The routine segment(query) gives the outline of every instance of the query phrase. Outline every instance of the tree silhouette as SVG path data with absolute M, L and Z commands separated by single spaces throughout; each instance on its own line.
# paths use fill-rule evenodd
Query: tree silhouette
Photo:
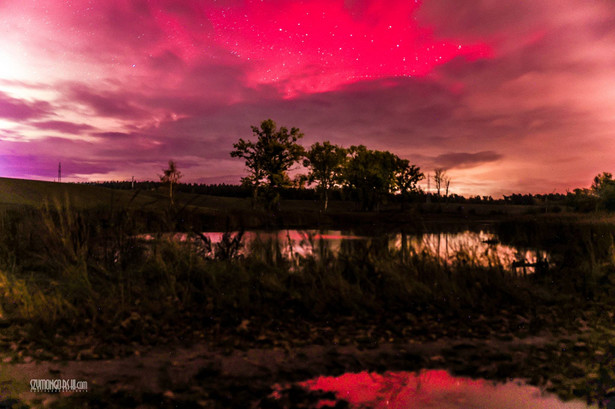
M 435 183 L 438 197 L 442 196 L 441 195 L 441 190 L 443 187 L 446 188 L 447 182 L 447 178 L 446 174 L 445 169 L 441 168 L 436 168 L 434 171 L 435 173 L 433 178 Z
M 592 184 L 591 189 L 594 195 L 598 197 L 596 208 L 602 208 L 609 211 L 615 210 L 615 182 L 611 173 L 607 172 L 603 172 L 595 177 Z
M 358 200 L 361 204 L 362 210 L 373 210 L 380 202 L 385 195 L 393 191 L 396 183 L 395 174 L 399 158 L 395 155 L 387 151 L 368 150 L 364 145 L 358 146 L 351 146 L 349 150 L 349 158 L 343 171 L 343 177 L 344 183 L 358 195 Z
M 410 164 L 408 160 L 397 158 L 397 167 L 395 175 L 396 186 L 400 193 L 401 199 L 401 210 L 405 210 L 405 204 L 408 197 L 411 194 L 419 191 L 417 184 L 419 181 L 425 178 L 424 174 L 421 172 L 419 167 Z
M 602 191 L 608 186 L 611 186 L 615 184 L 615 180 L 613 180 L 612 174 L 608 172 L 604 172 L 594 177 L 593 182 L 591 188 L 594 192 L 598 194 Z
M 247 141 L 241 138 L 232 146 L 236 149 L 230 153 L 231 157 L 240 157 L 245 159 L 245 164 L 251 174 L 241 180 L 243 184 L 252 187 L 255 200 L 258 196 L 259 187 L 263 184 L 266 188 L 268 208 L 273 208 L 279 203 L 279 190 L 292 184 L 287 172 L 303 155 L 305 149 L 296 142 L 304 136 L 298 128 L 293 128 L 289 131 L 286 127 L 277 128 L 276 123 L 270 119 L 261 122 L 260 127 L 252 126 L 252 130 L 257 142 Z
M 317 189 L 320 193 L 323 204 L 323 209 L 326 213 L 328 207 L 329 191 L 339 182 L 347 157 L 347 150 L 339 146 L 330 144 L 329 140 L 322 143 L 314 143 L 306 153 L 303 165 L 311 170 L 307 175 L 309 183 L 317 183 Z
M 163 169 L 163 173 L 160 177 L 161 182 L 169 184 L 169 192 L 170 202 L 172 206 L 174 204 L 173 193 L 173 185 L 177 183 L 182 176 L 181 172 L 177 168 L 177 164 L 172 160 L 168 160 L 168 169 Z

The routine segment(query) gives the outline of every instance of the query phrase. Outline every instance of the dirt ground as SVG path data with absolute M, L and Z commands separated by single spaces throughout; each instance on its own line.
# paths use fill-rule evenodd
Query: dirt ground
M 574 337 L 559 337 L 556 341 L 550 333 L 521 338 L 513 337 L 505 339 L 442 338 L 434 341 L 412 340 L 405 342 L 359 345 L 307 345 L 299 347 L 275 347 L 236 349 L 232 350 L 216 347 L 204 342 L 187 347 L 174 348 L 169 346 L 148 348 L 131 356 L 106 360 L 29 361 L 3 364 L 4 379 L 11 377 L 18 399 L 5 401 L 4 407 L 136 407 L 143 408 L 166 407 L 225 408 L 274 407 L 311 407 L 315 400 L 306 393 L 284 396 L 278 402 L 270 397 L 273 385 L 307 380 L 320 375 L 340 375 L 347 372 L 371 371 L 380 372 L 397 370 L 414 371 L 426 368 L 442 368 L 459 375 L 499 380 L 521 378 L 533 383 L 548 387 L 549 368 L 541 368 L 541 363 L 548 366 L 555 345 L 577 342 Z M 29 391 L 29 379 L 59 379 L 87 381 L 89 391 L 73 393 L 42 393 Z

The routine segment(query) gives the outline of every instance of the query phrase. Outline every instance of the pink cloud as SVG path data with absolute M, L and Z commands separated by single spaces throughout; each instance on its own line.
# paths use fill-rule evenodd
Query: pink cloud
M 589 184 L 595 173 L 612 170 L 615 88 L 612 68 L 615 64 L 615 3 L 604 0 L 592 2 L 541 0 L 513 4 L 496 0 L 441 1 L 307 0 L 300 3 L 280 0 L 178 1 L 165 0 L 139 1 L 112 0 L 103 2 L 11 0 L 0 3 L 3 33 L 0 43 L 0 70 L 0 152 L 12 165 L 0 167 L 0 175 L 42 177 L 58 160 L 74 165 L 75 175 L 103 178 L 138 175 L 152 178 L 171 156 L 184 166 L 185 180 L 239 181 L 244 165 L 227 154 L 238 137 L 251 138 L 250 126 L 270 117 L 282 125 L 297 126 L 306 133 L 305 145 L 322 139 L 345 145 L 361 143 L 376 149 L 388 149 L 417 163 L 425 171 L 448 164 L 457 190 L 477 194 L 561 190 Z
M 215 28 L 217 42 L 229 50 L 240 59 L 254 61 L 254 69 L 249 77 L 252 83 L 277 83 L 287 95 L 328 91 L 346 83 L 396 76 L 422 76 L 428 74 L 433 68 L 461 55 L 474 59 L 486 57 L 491 52 L 485 44 L 462 44 L 454 40 L 447 40 L 436 38 L 430 29 L 420 26 L 413 17 L 418 6 L 418 2 L 394 0 L 385 3 L 378 1 L 346 2 L 339 0 L 333 1 L 312 0 L 299 3 L 282 1 L 262 2 L 246 2 L 234 7 L 226 7 L 209 10 L 209 16 Z
M 45 117 L 51 115 L 51 105 L 45 101 L 29 101 L 11 97 L 8 95 L 0 91 L 0 118 L 8 119 L 18 121 Z

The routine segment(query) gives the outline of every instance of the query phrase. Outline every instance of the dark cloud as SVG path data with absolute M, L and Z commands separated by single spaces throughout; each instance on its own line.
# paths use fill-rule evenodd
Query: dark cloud
M 126 154 L 116 157 L 112 155 L 98 155 L 94 157 L 88 154 L 96 145 L 91 142 L 54 137 L 39 139 L 36 144 L 22 141 L 3 142 L 3 150 L 0 156 L 4 174 L 7 176 L 37 178 L 37 179 L 50 180 L 57 176 L 58 163 L 62 163 L 62 175 L 69 181 L 71 177 L 81 178 L 96 174 L 105 174 L 116 171 L 118 169 L 130 167 L 138 159 Z
M 30 122 L 29 125 L 42 130 L 53 130 L 58 131 L 63 133 L 72 134 L 78 135 L 95 128 L 87 124 L 81 123 L 75 123 L 63 121 L 41 121 L 39 122 Z
M 91 133 L 91 135 L 102 139 L 106 141 L 112 141 L 123 140 L 128 139 L 134 136 L 134 135 L 130 133 L 120 132 L 93 132 L 95 133 Z
M 88 159 L 80 158 L 78 154 L 72 153 L 66 148 L 63 153 L 56 150 L 60 145 L 69 146 L 74 146 L 70 142 L 66 143 L 54 138 L 51 138 L 41 143 L 41 149 L 33 151 L 23 149 L 25 143 L 5 143 L 8 149 L 0 157 L 0 161 L 3 165 L 3 170 L 7 176 L 14 176 L 27 175 L 28 177 L 49 180 L 57 175 L 58 163 L 62 162 L 62 176 L 68 178 L 79 175 L 89 175 L 97 173 L 108 173 L 121 163 L 106 160 L 86 158 Z
M 183 60 L 176 54 L 169 50 L 166 50 L 156 55 L 152 55 L 149 60 L 150 67 L 155 70 L 162 71 L 173 71 L 184 68 L 185 64 Z
M 135 97 L 132 92 L 97 91 L 82 84 L 70 84 L 65 91 L 66 102 L 83 104 L 91 108 L 96 115 L 107 117 L 126 118 L 134 120 L 148 116 L 147 112 L 141 107 L 135 105 L 134 101 Z
M 25 153 L 22 154 L 17 153 L 13 154 L 6 154 L 0 155 L 0 163 L 3 163 L 3 171 L 6 176 L 18 176 L 27 175 L 32 178 L 37 178 L 45 180 L 50 180 L 57 176 L 58 165 L 61 161 L 62 167 L 62 176 L 66 178 L 101 173 L 106 173 L 113 170 L 118 163 L 97 160 L 60 157 L 58 160 L 58 155 L 41 153 L 36 155 Z
M 494 151 L 484 151 L 475 153 L 458 152 L 454 152 L 438 155 L 434 160 L 438 167 L 441 167 L 446 169 L 459 168 L 471 168 L 487 163 L 496 161 L 502 158 L 504 156 Z
M 52 106 L 47 102 L 38 100 L 30 101 L 14 98 L 0 91 L 0 118 L 18 121 L 36 119 L 52 115 Z

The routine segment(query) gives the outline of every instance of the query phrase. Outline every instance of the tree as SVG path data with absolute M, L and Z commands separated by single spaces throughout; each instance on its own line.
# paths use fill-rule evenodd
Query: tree
M 244 158 L 246 166 L 251 174 L 241 180 L 243 184 L 252 187 L 255 200 L 258 196 L 258 189 L 262 184 L 266 187 L 268 207 L 273 208 L 279 201 L 279 190 L 292 184 L 287 172 L 303 155 L 305 149 L 296 142 L 304 136 L 297 127 L 290 130 L 284 127 L 277 128 L 276 123 L 270 119 L 261 122 L 260 127 L 251 126 L 252 131 L 257 140 L 254 142 L 240 138 L 238 142 L 232 145 L 235 149 L 230 153 L 231 157 L 237 157 Z
M 441 196 L 441 189 L 442 187 L 446 187 L 446 182 L 447 178 L 445 170 L 442 168 L 437 168 L 436 167 L 435 172 L 433 179 L 436 186 L 438 198 L 439 197 Z
M 611 173 L 607 172 L 604 172 L 594 177 L 593 182 L 591 186 L 592 191 L 598 194 L 602 191 L 608 186 L 614 185 L 615 181 L 614 181 Z
M 172 206 L 174 204 L 173 195 L 173 185 L 177 183 L 182 176 L 181 172 L 177 168 L 176 164 L 173 160 L 169 160 L 167 169 L 163 169 L 163 173 L 160 177 L 161 182 L 169 184 L 169 192 L 170 202 Z
M 339 182 L 347 157 L 347 150 L 339 146 L 330 144 L 329 140 L 322 143 L 314 143 L 306 153 L 303 166 L 310 169 L 307 180 L 310 184 L 317 183 L 317 190 L 319 191 L 323 205 L 323 209 L 326 213 L 328 207 L 329 191 Z
M 576 188 L 571 192 L 567 192 L 566 199 L 566 205 L 573 207 L 574 210 L 580 212 L 589 212 L 595 210 L 598 206 L 598 198 L 590 189 L 584 188 Z
M 392 192 L 396 184 L 395 173 L 397 166 L 398 157 L 387 151 L 368 150 L 364 145 L 358 146 L 351 146 L 349 150 L 349 158 L 343 170 L 343 180 L 347 187 L 354 191 L 357 196 L 363 210 L 373 210 L 380 202 L 383 196 Z
M 404 210 L 407 197 L 412 193 L 418 192 L 420 190 L 417 185 L 419 181 L 425 178 L 424 174 L 420 172 L 420 168 L 414 165 L 410 165 L 409 160 L 397 158 L 397 167 L 395 175 L 396 186 L 400 193 L 401 199 L 401 210 Z
M 615 210 L 615 180 L 613 180 L 612 174 L 608 172 L 604 172 L 594 177 L 594 179 L 591 188 L 593 194 L 598 197 L 596 207 L 611 211 Z

